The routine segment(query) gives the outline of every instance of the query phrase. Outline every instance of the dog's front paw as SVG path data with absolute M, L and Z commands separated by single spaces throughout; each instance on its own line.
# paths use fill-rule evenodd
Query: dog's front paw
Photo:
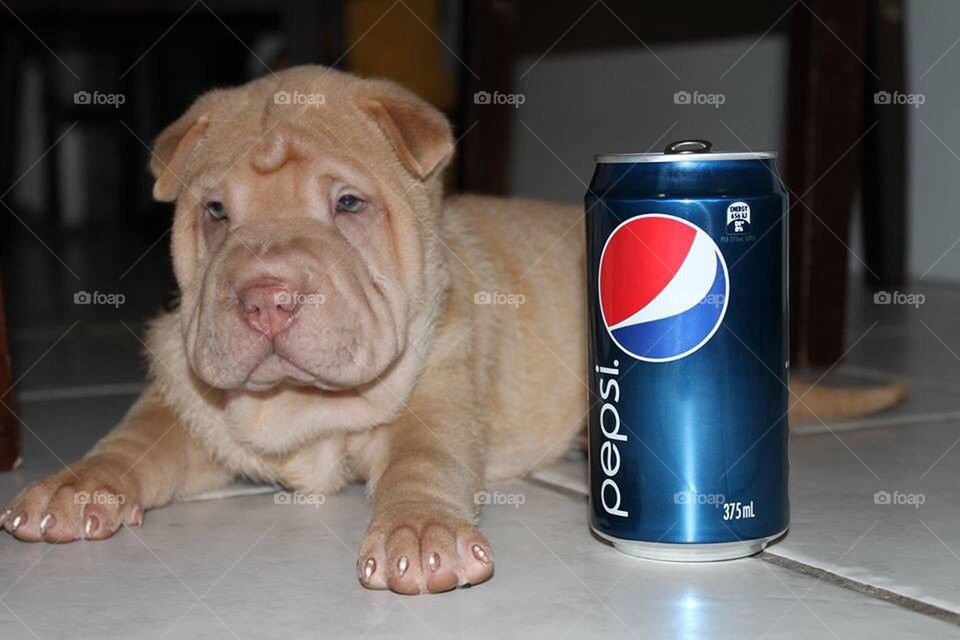
M 11 501 L 0 513 L 0 526 L 20 540 L 33 542 L 42 540 L 53 543 L 64 543 L 79 539 L 98 540 L 110 537 L 123 525 L 140 525 L 143 519 L 143 508 L 139 505 L 131 483 L 108 464 L 84 461 L 27 488 Z
M 387 518 L 374 518 L 361 545 L 357 566 L 359 580 L 365 587 L 373 589 L 387 589 L 404 594 L 438 593 L 451 590 L 459 586 L 479 584 L 489 579 L 493 573 L 494 567 L 491 547 L 485 537 L 472 524 L 454 516 L 439 516 L 428 511 L 421 513 L 415 507 L 406 514 Z

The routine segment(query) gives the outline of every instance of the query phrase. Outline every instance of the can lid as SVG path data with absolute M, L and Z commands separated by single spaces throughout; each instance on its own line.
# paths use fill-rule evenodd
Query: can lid
M 717 161 L 767 159 L 775 158 L 777 154 L 771 151 L 729 152 L 712 152 L 713 145 L 709 141 L 700 139 L 691 139 L 672 142 L 666 146 L 662 153 L 615 153 L 595 155 L 595 163 L 646 163 L 704 161 Z

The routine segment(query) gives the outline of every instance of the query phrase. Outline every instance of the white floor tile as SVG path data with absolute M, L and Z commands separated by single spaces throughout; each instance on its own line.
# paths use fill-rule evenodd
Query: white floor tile
M 169 630 L 169 638 L 254 638 L 307 636 L 385 638 L 407 637 L 510 638 L 553 637 L 591 638 L 638 637 L 794 638 L 854 636 L 871 629 L 897 638 L 934 638 L 955 636 L 957 627 L 754 559 L 697 566 L 645 562 L 625 556 L 593 538 L 587 530 L 585 502 L 523 482 L 495 489 L 524 496 L 521 506 L 490 506 L 482 523 L 495 549 L 498 571 L 490 583 L 440 596 L 413 598 L 363 590 L 355 579 L 354 556 L 370 511 L 359 486 L 316 507 L 276 504 L 270 495 L 176 505 L 150 512 L 143 529 L 125 530 L 109 541 L 61 546 L 26 545 L 4 535 L 0 540 L 0 591 L 11 610 L 39 637 L 74 635 L 103 638 L 158 637 Z M 5 638 L 32 637 L 13 615 L 0 608 L 0 631 Z
M 13 475 L 31 480 L 61 468 L 85 454 L 95 442 L 117 424 L 136 399 L 132 396 L 113 396 L 101 398 L 84 398 L 49 402 L 23 403 L 18 408 L 24 452 L 24 465 Z
M 960 568 L 960 494 L 957 490 L 956 468 L 960 453 L 960 421 L 936 424 L 921 424 L 892 428 L 875 427 L 864 431 L 793 439 L 791 458 L 792 492 L 792 522 L 790 535 L 770 548 L 769 552 L 960 613 L 960 584 L 955 580 Z M 581 460 L 569 459 L 533 475 L 535 481 L 587 495 L 586 463 Z M 893 503 L 900 496 L 920 494 L 925 502 L 919 506 L 874 504 L 876 492 L 888 492 Z
M 940 388 L 960 389 L 960 289 L 920 283 L 904 286 L 903 292 L 925 295 L 924 303 L 917 307 L 906 304 L 877 305 L 873 303 L 873 293 L 855 286 L 849 307 L 848 329 L 846 339 L 851 348 L 844 359 L 844 364 L 866 367 L 905 377 Z
M 792 450 L 792 524 L 790 534 L 770 552 L 960 613 L 960 556 L 960 493 L 957 489 L 956 463 L 960 454 L 960 423 L 953 423 L 870 430 L 854 433 L 794 439 Z M 882 504 L 887 494 L 891 504 Z

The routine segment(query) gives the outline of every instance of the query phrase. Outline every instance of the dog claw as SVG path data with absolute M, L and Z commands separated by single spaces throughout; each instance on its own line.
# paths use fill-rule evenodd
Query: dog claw
M 3 524 L 11 514 L 13 510 L 7 509 L 1 514 L 0 515 L 0 526 L 4 525 Z
M 484 564 L 489 564 L 490 560 L 488 555 L 486 551 L 482 546 L 476 544 L 471 547 L 472 553 L 476 559 Z
M 99 520 L 96 516 L 92 515 L 87 518 L 84 529 L 84 533 L 85 537 L 89 538 L 96 530 L 99 526 Z
M 19 527 L 22 524 L 26 521 L 28 517 L 26 513 L 20 513 L 12 520 L 11 525 L 10 531 L 15 532 Z
M 397 568 L 400 576 L 402 577 L 406 572 L 410 563 L 406 555 L 399 557 L 397 564 Z
M 435 572 L 439 568 L 440 564 L 440 558 L 438 554 L 432 551 L 427 558 L 427 563 L 431 570 Z
M 376 569 L 376 562 L 374 558 L 368 558 L 364 564 L 363 569 L 363 574 L 365 580 L 369 581 Z
M 135 505 L 131 513 L 129 523 L 130 525 L 138 527 L 142 527 L 144 518 L 144 512 L 143 508 L 139 505 Z
M 51 514 L 47 512 L 42 518 L 39 525 L 41 536 L 45 531 L 51 524 L 55 525 L 56 521 L 55 517 Z

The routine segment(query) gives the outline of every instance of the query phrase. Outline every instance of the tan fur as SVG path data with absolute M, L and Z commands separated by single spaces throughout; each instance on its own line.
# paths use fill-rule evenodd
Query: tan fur
M 360 79 L 320 67 L 301 67 L 236 88 L 207 93 L 158 138 L 153 166 L 158 199 L 177 200 L 171 247 L 182 304 L 151 323 L 147 339 L 152 385 L 121 424 L 79 464 L 25 491 L 13 501 L 4 526 L 23 513 L 14 533 L 19 539 L 56 541 L 108 537 L 123 524 L 139 523 L 145 510 L 243 476 L 305 492 L 332 493 L 354 479 L 368 482 L 374 516 L 359 553 L 358 576 L 365 586 L 407 593 L 435 592 L 486 580 L 493 573 L 492 548 L 475 526 L 479 508 L 474 496 L 488 482 L 518 477 L 557 460 L 581 431 L 586 411 L 582 211 L 578 207 L 464 195 L 443 200 L 440 176 L 452 153 L 451 129 L 437 111 L 394 84 Z M 249 284 L 263 281 L 299 292 L 324 293 L 324 304 L 299 307 L 285 332 L 268 339 L 248 327 L 236 301 Z M 362 193 L 371 205 L 360 214 L 338 213 L 332 203 L 344 184 Z M 276 92 L 324 95 L 321 106 L 277 105 Z M 122 504 L 77 504 L 70 499 L 82 490 L 124 497 Z M 213 224 L 202 207 L 212 197 L 225 203 L 230 222 Z M 886 401 L 878 395 L 869 406 L 881 408 Z M 498 294 L 500 304 L 478 304 Z

